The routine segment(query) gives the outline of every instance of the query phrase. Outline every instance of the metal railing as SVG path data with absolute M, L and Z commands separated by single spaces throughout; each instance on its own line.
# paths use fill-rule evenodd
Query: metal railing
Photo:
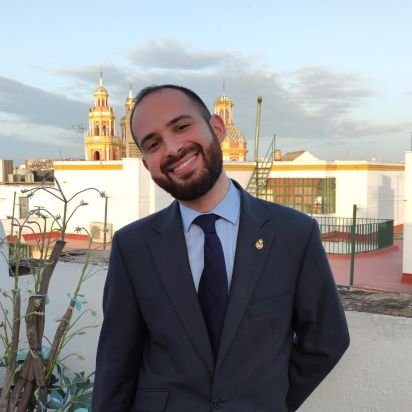
M 389 247 L 393 245 L 393 220 L 361 218 L 357 218 L 353 227 L 353 218 L 331 217 L 315 217 L 319 225 L 323 244 L 327 253 L 338 254 L 351 254 L 351 233 L 354 228 L 354 239 L 355 253 L 370 252 L 380 250 Z
M 257 160 L 255 168 L 250 178 L 246 188 L 247 191 L 254 196 L 266 199 L 267 179 L 271 171 L 273 163 L 274 152 L 275 146 L 275 139 L 274 137 L 263 159 L 261 160 Z

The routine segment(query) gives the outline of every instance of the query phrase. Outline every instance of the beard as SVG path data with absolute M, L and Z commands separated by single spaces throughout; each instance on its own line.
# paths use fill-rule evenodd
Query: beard
M 178 156 L 168 157 L 161 165 L 162 177 L 152 177 L 157 185 L 172 195 L 175 199 L 183 201 L 189 201 L 197 199 L 206 194 L 215 184 L 222 172 L 223 166 L 223 159 L 220 144 L 212 128 L 212 142 L 207 146 L 203 147 L 199 144 L 193 143 L 183 148 Z M 168 172 L 170 166 L 181 159 L 190 151 L 194 151 L 198 152 L 198 156 L 202 156 L 204 163 L 202 170 L 197 170 L 185 177 L 179 182 L 175 181 L 169 177 Z

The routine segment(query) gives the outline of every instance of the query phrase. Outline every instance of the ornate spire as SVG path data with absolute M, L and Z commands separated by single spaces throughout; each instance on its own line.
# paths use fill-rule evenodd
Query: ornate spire
M 99 87 L 103 87 L 103 74 L 101 70 L 100 75 Z

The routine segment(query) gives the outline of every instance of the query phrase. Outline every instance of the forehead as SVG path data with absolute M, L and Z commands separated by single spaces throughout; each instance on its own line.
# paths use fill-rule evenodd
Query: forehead
M 151 93 L 143 98 L 138 104 L 135 110 L 133 118 L 133 126 L 138 136 L 153 132 L 158 128 L 166 125 L 172 120 L 182 115 L 188 115 L 194 117 L 200 116 L 199 111 L 196 106 L 185 94 L 180 91 L 172 89 L 163 89 Z

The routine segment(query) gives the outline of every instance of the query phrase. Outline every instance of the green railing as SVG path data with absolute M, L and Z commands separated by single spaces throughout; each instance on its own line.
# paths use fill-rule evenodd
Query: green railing
M 393 220 L 357 218 L 355 224 L 355 253 L 370 252 L 380 250 L 389 247 L 393 245 Z M 353 218 L 329 217 L 315 217 L 318 223 L 320 228 L 323 244 L 327 253 L 338 254 L 351 254 L 351 233 L 353 226 Z

